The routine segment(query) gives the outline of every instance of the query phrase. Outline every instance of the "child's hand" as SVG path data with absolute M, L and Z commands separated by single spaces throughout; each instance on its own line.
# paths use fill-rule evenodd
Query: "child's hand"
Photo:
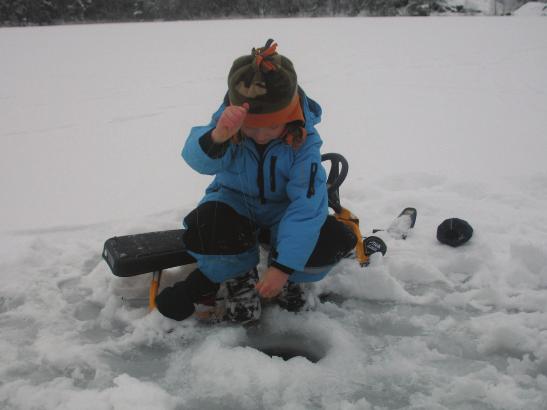
M 249 104 L 244 102 L 242 106 L 230 106 L 226 107 L 217 123 L 217 127 L 213 130 L 211 135 L 214 142 L 219 144 L 225 142 L 238 132 L 242 125 L 249 109 Z
M 287 281 L 289 277 L 287 274 L 275 267 L 269 267 L 259 282 L 257 283 L 256 288 L 261 297 L 266 298 L 272 298 L 278 295 Z

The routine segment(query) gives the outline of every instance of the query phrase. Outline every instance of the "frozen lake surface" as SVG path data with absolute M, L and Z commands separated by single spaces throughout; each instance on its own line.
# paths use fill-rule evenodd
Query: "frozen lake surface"
M 307 409 L 545 409 L 547 405 L 547 153 L 547 75 L 547 26 L 542 18 L 474 18 L 244 20 L 96 25 L 0 29 L 0 186 L 3 196 L 0 229 L 0 278 L 0 407 L 8 409 Z M 315 309 L 295 315 L 269 306 L 258 327 L 204 326 L 191 320 L 179 324 L 145 310 L 148 276 L 125 279 L 115 278 L 101 259 L 103 241 L 111 236 L 180 227 L 181 218 L 194 207 L 210 178 L 195 174 L 178 156 L 190 126 L 206 123 L 226 92 L 226 76 L 232 60 L 271 37 L 279 43 L 279 51 L 293 59 L 302 88 L 322 105 L 324 152 L 340 152 L 350 161 L 350 173 L 341 190 L 342 203 L 360 217 L 363 233 L 386 226 L 406 205 L 418 208 L 418 223 L 406 241 L 386 239 L 389 251 L 365 269 L 346 259 L 326 279 L 308 290 Z M 468 220 L 476 231 L 470 243 L 454 250 L 435 240 L 436 226 L 450 216 Z M 316 363 L 299 356 L 287 361 L 261 353 L 271 345 L 305 351 Z M 180 280 L 186 271 L 175 269 L 166 273 L 164 285 Z M 331 292 L 329 299 L 317 300 L 322 292 Z

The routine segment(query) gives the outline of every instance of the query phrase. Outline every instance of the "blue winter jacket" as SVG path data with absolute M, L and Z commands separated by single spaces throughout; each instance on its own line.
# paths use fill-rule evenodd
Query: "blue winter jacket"
M 217 158 L 206 153 L 200 143 L 200 139 L 213 130 L 226 106 L 225 101 L 213 115 L 209 125 L 193 127 L 182 151 L 183 158 L 193 169 L 202 174 L 216 175 L 214 179 L 207 189 L 206 194 L 201 203 L 208 201 L 221 201 L 231 206 L 239 213 L 255 222 L 257 226 L 270 228 L 272 232 L 273 258 L 277 263 L 298 271 L 302 271 L 316 244 L 320 230 L 328 214 L 328 206 L 326 186 L 326 173 L 321 164 L 320 148 L 323 142 L 314 126 L 321 121 L 321 107 L 299 89 L 307 134 L 304 144 L 296 150 L 280 139 L 270 142 L 262 154 L 258 151 L 254 142 L 246 137 L 239 143 L 229 142 L 226 151 Z

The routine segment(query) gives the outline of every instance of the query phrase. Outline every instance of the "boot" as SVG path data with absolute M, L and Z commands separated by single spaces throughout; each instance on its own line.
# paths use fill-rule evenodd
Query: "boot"
M 279 306 L 284 309 L 291 312 L 296 312 L 300 311 L 305 304 L 306 301 L 304 296 L 304 292 L 300 284 L 288 281 L 284 286 L 276 301 Z
M 255 267 L 244 275 L 225 282 L 226 293 L 225 304 L 225 319 L 229 321 L 245 324 L 259 319 L 261 314 L 261 302 L 258 293 L 255 288 L 258 281 L 258 273 Z
M 193 314 L 196 309 L 194 304 L 204 298 L 210 298 L 215 296 L 219 288 L 219 285 L 210 281 L 198 268 L 188 275 L 188 277 L 183 281 L 175 283 L 172 287 L 165 288 L 156 298 L 156 305 L 159 312 L 165 316 L 178 321 L 184 320 Z

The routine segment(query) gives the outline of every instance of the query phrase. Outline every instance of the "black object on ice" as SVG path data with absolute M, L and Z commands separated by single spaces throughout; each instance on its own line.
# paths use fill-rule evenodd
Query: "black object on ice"
M 449 245 L 453 247 L 457 247 L 468 241 L 473 236 L 473 229 L 467 221 L 457 218 L 450 218 L 443 221 L 437 228 L 437 238 L 441 243 Z
M 364 246 L 365 254 L 368 256 L 372 255 L 373 253 L 380 252 L 385 255 L 387 251 L 387 247 L 384 241 L 380 238 L 376 236 L 369 236 L 364 239 Z
M 417 210 L 411 207 L 407 207 L 395 218 L 386 230 L 391 237 L 395 239 L 406 239 L 410 231 L 414 226 L 416 222 L 417 214 Z M 384 231 L 384 229 L 373 229 L 373 233 Z
M 410 207 L 404 209 L 388 228 L 387 231 L 393 238 L 400 239 L 406 239 L 409 232 L 414 226 L 416 221 L 417 215 L 417 209 Z

